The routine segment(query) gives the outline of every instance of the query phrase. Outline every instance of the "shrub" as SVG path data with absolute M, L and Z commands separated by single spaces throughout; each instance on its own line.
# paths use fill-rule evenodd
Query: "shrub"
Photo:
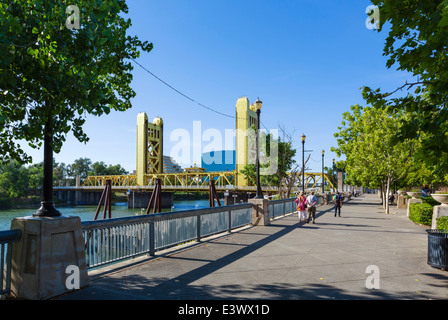
M 448 216 L 444 216 L 437 218 L 437 229 L 440 230 L 448 230 Z
M 429 226 L 432 224 L 433 208 L 430 204 L 426 203 L 412 203 L 410 204 L 409 213 L 409 219 L 414 222 L 420 224 Z
M 441 204 L 435 200 L 435 199 L 430 196 L 426 197 L 422 197 L 419 199 L 422 199 L 423 203 L 426 203 L 431 205 L 432 206 L 436 206 Z

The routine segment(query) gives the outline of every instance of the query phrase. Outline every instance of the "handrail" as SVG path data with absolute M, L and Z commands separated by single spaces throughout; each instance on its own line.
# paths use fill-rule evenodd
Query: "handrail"
M 19 241 L 21 238 L 22 234 L 21 230 L 7 230 L 3 231 L 0 231 L 0 286 L 0 296 L 3 295 L 9 297 L 11 289 L 11 276 L 12 254 L 12 243 Z
M 9 243 L 16 242 L 20 240 L 22 234 L 21 230 L 6 230 L 4 231 L 0 231 L 0 244 L 4 244 Z
M 96 228 L 105 228 L 124 224 L 143 223 L 154 221 L 166 220 L 202 215 L 210 214 L 225 211 L 242 209 L 246 208 L 250 208 L 253 206 L 248 203 L 238 204 L 226 206 L 185 210 L 181 211 L 165 212 L 152 214 L 133 216 L 91 221 L 82 221 L 82 230 L 88 230 Z
M 91 268 L 146 254 L 155 255 L 155 251 L 161 250 L 194 240 L 199 241 L 204 237 L 224 232 L 230 232 L 234 229 L 250 224 L 252 220 L 252 204 L 246 203 L 233 205 L 181 211 L 160 213 L 82 222 L 82 231 L 84 235 L 87 267 Z

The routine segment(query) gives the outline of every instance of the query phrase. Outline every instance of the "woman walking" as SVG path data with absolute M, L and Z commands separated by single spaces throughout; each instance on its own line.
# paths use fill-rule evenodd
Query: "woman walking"
M 299 220 L 300 222 L 304 222 L 306 218 L 306 208 L 307 202 L 306 197 L 303 196 L 303 192 L 300 192 L 300 194 L 295 201 L 297 206 Z

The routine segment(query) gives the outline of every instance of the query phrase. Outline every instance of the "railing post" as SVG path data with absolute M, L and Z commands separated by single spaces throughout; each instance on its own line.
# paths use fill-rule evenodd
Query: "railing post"
M 154 256 L 155 254 L 155 224 L 154 220 L 151 220 L 149 223 L 149 254 L 150 256 Z
M 252 204 L 252 225 L 269 225 L 270 223 L 269 202 L 265 199 L 257 199 L 253 198 L 255 199 L 249 199 L 249 201 L 248 202 Z
M 21 230 L 23 236 L 12 248 L 11 289 L 17 298 L 36 300 L 46 299 L 63 294 L 71 290 L 62 279 L 68 279 L 65 271 L 67 266 L 73 265 L 78 267 L 78 283 L 80 288 L 88 285 L 88 279 L 85 248 L 85 242 L 82 230 L 82 224 L 79 217 L 62 215 L 62 216 L 49 218 L 23 217 L 14 218 L 11 222 L 11 229 Z
M 200 242 L 201 238 L 201 215 L 197 215 L 197 234 L 196 241 L 199 242 Z

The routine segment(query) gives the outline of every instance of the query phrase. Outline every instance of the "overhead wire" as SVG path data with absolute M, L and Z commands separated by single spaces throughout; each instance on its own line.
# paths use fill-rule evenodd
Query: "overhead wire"
M 208 110 L 223 116 L 234 119 L 237 119 L 237 117 L 219 111 L 213 108 L 207 106 L 197 101 L 186 94 L 185 94 L 156 75 L 141 64 L 135 60 L 136 59 L 131 58 L 132 61 L 149 74 L 162 83 L 180 95 L 194 103 Z M 269 131 L 264 124 L 260 121 L 260 122 L 265 129 L 269 132 Z

